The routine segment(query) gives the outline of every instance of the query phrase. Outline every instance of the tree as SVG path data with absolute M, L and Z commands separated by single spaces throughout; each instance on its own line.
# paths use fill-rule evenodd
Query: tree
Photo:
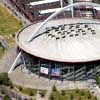
M 96 95 L 93 99 L 93 100 L 97 100 L 97 99 Z
M 50 97 L 50 100 L 54 100 L 54 96 L 52 94 Z
M 12 85 L 12 83 L 9 78 L 8 75 L 8 73 L 2 72 L 4 73 L 0 73 L 0 85 L 4 85 L 9 86 L 7 85 Z
M 87 94 L 87 98 L 90 99 L 91 99 L 91 95 L 89 91 Z
M 61 95 L 65 95 L 65 91 L 63 89 L 61 92 Z
M 31 90 L 29 95 L 31 96 L 34 96 L 34 94 Z
M 11 98 L 5 95 L 3 99 L 4 100 L 11 100 Z
M 23 89 L 20 85 L 19 90 L 19 91 L 23 91 L 21 90 Z
M 92 2 L 96 3 L 100 3 L 100 0 L 92 0 Z
M 42 96 L 40 97 L 44 97 L 45 95 L 46 94 L 42 91 L 41 91 L 38 93 Z
M 76 89 L 76 93 L 79 93 L 79 91 L 80 90 Z
M 78 100 L 82 100 L 82 98 L 80 96 Z
M 74 98 L 73 94 L 70 95 L 70 100 L 73 100 Z
M 81 91 L 80 94 L 82 96 L 86 95 L 85 94 L 84 91 Z
M 53 87 L 53 91 L 57 91 L 56 87 L 54 85 Z

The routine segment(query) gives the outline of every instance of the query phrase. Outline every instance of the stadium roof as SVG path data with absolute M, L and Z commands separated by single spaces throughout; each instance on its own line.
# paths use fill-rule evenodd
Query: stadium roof
M 78 18 L 80 19 L 72 18 L 69 19 L 65 18 L 61 19 L 57 19 L 55 17 L 65 11 L 69 8 L 83 5 L 87 5 L 95 7 L 100 7 L 100 5 L 92 3 L 88 3 L 85 2 L 81 3 L 72 4 L 58 10 L 44 21 L 29 26 L 19 32 L 16 38 L 17 43 L 21 49 L 22 48 L 25 51 L 35 56 L 46 59 L 51 60 L 63 62 L 85 62 L 97 60 L 100 60 L 100 20 L 86 19 Z M 55 19 L 53 19 L 54 17 Z
M 94 20 L 78 19 L 60 19 L 62 20 L 51 21 L 48 23 L 50 24 L 45 26 L 49 27 L 44 30 L 41 30 L 42 33 L 44 33 L 40 35 L 35 38 L 29 43 L 26 42 L 28 38 L 28 36 L 32 34 L 33 30 L 35 30 L 35 28 L 37 28 L 40 23 L 39 23 L 32 25 L 29 26 L 22 31 L 21 31 L 17 37 L 17 42 L 19 46 L 27 52 L 35 56 L 37 56 L 41 58 L 57 61 L 66 62 L 85 62 L 89 61 L 98 60 L 100 59 L 100 22 Z M 56 25 L 56 26 L 53 25 L 57 24 Z

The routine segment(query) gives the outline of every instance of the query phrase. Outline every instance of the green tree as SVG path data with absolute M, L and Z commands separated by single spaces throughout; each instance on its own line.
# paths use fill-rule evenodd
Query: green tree
M 20 85 L 19 90 L 19 91 L 23 91 L 21 90 L 23 89 Z
M 12 83 L 9 78 L 8 75 L 8 73 L 7 73 L 3 72 L 5 73 L 0 73 L 0 85 L 4 85 L 9 86 L 7 85 L 12 85 Z
M 100 0 L 92 0 L 92 2 L 96 3 L 100 3 Z
M 65 95 L 65 91 L 63 89 L 61 92 L 61 95 Z
M 42 91 L 41 91 L 38 93 L 42 96 L 40 97 L 44 97 L 45 95 L 46 94 Z
M 11 100 L 11 98 L 5 95 L 3 99 L 4 100 Z
M 97 99 L 96 95 L 93 99 L 93 100 L 97 100 Z
M 54 100 L 54 96 L 52 94 L 50 97 L 50 100 Z
M 57 91 L 56 86 L 53 86 L 53 91 Z
M 74 98 L 73 94 L 70 95 L 70 100 L 73 100 Z
M 87 94 L 87 98 L 90 99 L 91 99 L 91 95 L 89 91 Z
M 76 89 L 76 93 L 79 93 L 79 91 L 80 90 Z
M 31 90 L 29 94 L 30 96 L 34 96 L 34 94 Z
M 81 91 L 80 94 L 82 96 L 86 95 L 85 94 L 84 91 Z
M 78 100 L 82 100 L 82 98 L 80 96 Z

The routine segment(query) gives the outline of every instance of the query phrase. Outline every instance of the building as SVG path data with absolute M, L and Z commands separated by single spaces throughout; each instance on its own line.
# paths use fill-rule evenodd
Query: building
M 67 17 L 63 15 L 66 15 L 67 9 L 74 7 L 74 8 L 80 6 L 86 6 L 90 7 L 95 8 L 95 7 L 100 8 L 99 4 L 90 3 L 82 2 L 84 3 L 80 3 L 72 4 L 61 9 L 54 13 L 44 21 L 38 22 L 34 24 L 30 25 L 19 31 L 16 37 L 16 42 L 19 48 L 18 53 L 18 55 L 9 72 L 10 73 L 14 70 L 17 63 L 19 59 L 22 59 L 23 63 L 25 67 L 30 73 L 34 73 L 40 76 L 46 77 L 50 79 L 67 80 L 79 80 L 90 79 L 95 77 L 100 74 L 100 33 L 99 35 L 100 29 L 100 20 L 96 19 L 79 18 L 74 17 L 72 18 L 65 18 Z
M 58 10 L 60 8 L 66 6 L 70 4 L 72 4 L 76 2 L 92 2 L 92 0 L 42 0 L 42 3 L 40 0 L 36 1 L 38 0 L 10 0 L 13 6 L 17 8 L 16 9 L 20 11 L 24 16 L 32 22 L 34 22 L 46 19 L 49 16 L 54 12 Z M 73 12 L 70 11 L 72 10 L 69 9 L 66 13 L 66 17 L 70 18 L 72 14 L 71 13 L 73 13 L 74 16 L 77 17 L 85 17 L 98 18 L 99 16 L 99 12 L 97 11 L 99 10 L 94 10 L 90 7 L 84 7 L 82 6 L 77 8 L 73 8 Z M 97 15 L 96 17 L 94 13 L 98 13 L 98 14 L 95 14 L 98 15 L 98 17 Z

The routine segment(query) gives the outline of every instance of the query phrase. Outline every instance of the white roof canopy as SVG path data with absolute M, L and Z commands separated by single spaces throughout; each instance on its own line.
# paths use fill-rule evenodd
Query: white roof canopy
M 42 10 L 38 11 L 41 13 L 39 14 L 44 14 L 56 12 L 56 11 L 62 9 L 60 8 L 56 8 L 52 9 Z M 71 10 L 69 9 L 71 8 L 67 9 L 65 10 Z
M 94 7 L 94 9 L 99 10 L 100 10 L 100 7 Z
M 28 5 L 35 6 L 44 4 L 57 2 L 61 0 L 44 0 L 42 1 L 32 2 Z

